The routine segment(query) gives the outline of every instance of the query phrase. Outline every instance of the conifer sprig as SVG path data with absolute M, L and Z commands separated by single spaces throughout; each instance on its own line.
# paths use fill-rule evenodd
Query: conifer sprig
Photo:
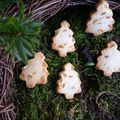
M 24 15 L 24 7 L 22 4 L 18 13 L 14 18 L 13 16 L 9 16 L 5 18 L 0 18 L 0 47 L 4 47 L 6 51 L 10 53 L 12 56 L 16 58 L 20 61 L 22 60 L 24 63 L 27 62 L 28 56 L 32 56 L 35 50 L 39 44 L 38 35 L 39 37 L 40 27 L 40 22 L 36 21 L 30 21 L 30 15 Z

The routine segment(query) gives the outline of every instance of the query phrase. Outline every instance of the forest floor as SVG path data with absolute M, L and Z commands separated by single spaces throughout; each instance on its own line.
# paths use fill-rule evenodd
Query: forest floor
M 99 55 L 101 50 L 106 47 L 107 43 L 110 41 L 116 41 L 119 47 L 118 49 L 120 50 L 120 20 L 119 15 L 115 13 L 114 16 L 115 21 L 114 28 L 112 32 L 108 32 L 98 37 L 94 37 L 94 36 L 90 34 L 86 34 L 84 31 L 88 15 L 92 8 L 86 7 L 82 7 L 78 6 L 76 7 L 71 7 L 65 10 L 60 12 L 45 23 L 42 28 L 39 39 L 40 41 L 40 45 L 37 51 L 43 52 L 46 57 L 46 61 L 48 64 L 49 77 L 48 78 L 48 83 L 44 85 L 38 85 L 32 89 L 27 89 L 24 82 L 19 79 L 19 75 L 23 66 L 21 63 L 18 63 L 15 68 L 14 81 L 14 90 L 15 100 L 17 108 L 17 116 L 16 120 L 120 120 L 120 73 L 114 73 L 111 78 L 103 76 L 102 72 L 95 69 L 96 60 Z M 59 78 L 59 72 L 63 70 L 63 65 L 68 62 L 71 62 L 75 66 L 75 70 L 79 73 L 82 83 L 82 93 L 75 96 L 75 100 L 66 100 L 64 96 L 56 93 L 56 82 Z M 59 57 L 57 53 L 50 48 L 51 43 L 52 39 L 55 30 L 60 27 L 60 23 L 62 20 L 66 20 L 70 23 L 70 27 L 74 33 L 76 51 L 67 55 L 67 57 L 63 58 Z

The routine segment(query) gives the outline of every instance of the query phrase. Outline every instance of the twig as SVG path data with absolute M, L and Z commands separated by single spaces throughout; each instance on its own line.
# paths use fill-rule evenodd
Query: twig
M 99 1 L 97 0 L 34 0 L 29 4 L 31 5 L 26 5 L 26 10 L 25 14 L 27 11 L 28 15 L 30 13 L 32 13 L 31 21 L 35 20 L 36 19 L 40 19 L 42 23 L 43 22 L 45 22 L 46 21 L 60 11 L 66 8 L 66 7 L 78 5 L 93 5 Z M 114 10 L 118 10 L 116 11 L 120 12 L 120 2 L 118 1 L 119 2 L 112 0 L 107 0 L 107 1 L 112 9 Z M 5 12 L 4 16 L 8 15 L 12 15 L 14 16 L 16 15 L 18 10 L 18 7 L 19 6 L 15 5 L 11 7 L 7 10 L 6 11 L 8 12 Z
M 14 62 L 12 61 L 11 57 L 7 54 L 6 54 L 4 50 L 0 48 L 0 74 L 1 72 L 0 77 L 0 120 L 15 120 L 16 115 L 15 111 L 15 107 L 12 99 L 12 90 L 10 86 L 12 81 L 13 75 Z

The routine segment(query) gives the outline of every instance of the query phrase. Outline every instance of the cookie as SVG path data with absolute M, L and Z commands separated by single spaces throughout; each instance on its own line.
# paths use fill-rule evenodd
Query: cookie
M 57 92 L 61 94 L 64 94 L 66 99 L 72 99 L 74 98 L 74 94 L 81 93 L 82 89 L 81 91 L 81 81 L 79 77 L 79 74 L 74 70 L 74 66 L 70 63 L 68 63 L 64 66 L 64 70 L 61 72 L 60 73 L 60 78 L 57 82 Z
M 105 76 L 109 76 L 109 77 L 111 76 L 113 72 L 120 72 L 120 51 L 118 50 L 117 49 L 118 46 L 117 45 L 114 41 L 112 41 L 108 43 L 107 48 L 103 49 L 101 53 L 101 54 L 97 59 L 96 69 L 101 70 L 102 70 Z
M 45 57 L 42 52 L 37 52 L 39 53 L 36 53 L 33 59 L 28 60 L 28 64 L 22 68 L 22 72 L 19 77 L 20 79 L 26 81 L 26 85 L 28 88 L 32 88 L 35 87 L 36 84 L 43 84 L 47 83 L 47 78 L 49 73 L 48 73 L 47 69 L 48 65 L 47 64 L 44 60 L 45 60 Z
M 53 50 L 58 51 L 59 55 L 59 56 L 63 57 L 67 56 L 67 53 L 71 53 L 75 51 L 75 45 L 74 47 L 75 41 L 75 39 L 73 37 L 73 31 L 69 28 L 70 26 L 70 24 L 66 21 L 65 20 L 61 22 L 61 27 L 55 31 L 55 35 L 52 40 L 52 45 L 51 46 Z
M 113 16 L 113 12 L 112 11 L 109 7 L 109 4 L 104 0 L 100 0 L 100 1 L 96 6 L 96 11 L 92 13 L 87 23 L 87 27 L 85 31 L 87 33 L 92 33 L 95 35 L 93 36 L 98 36 L 104 33 L 105 32 L 112 31 L 113 27 L 113 25 L 115 22 L 112 16 Z

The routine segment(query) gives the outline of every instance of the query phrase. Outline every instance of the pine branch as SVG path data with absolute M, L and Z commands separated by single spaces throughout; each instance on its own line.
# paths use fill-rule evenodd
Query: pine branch
M 30 15 L 26 16 L 24 14 L 24 7 L 25 6 L 21 5 L 18 14 L 15 16 L 17 17 L 10 16 L 6 18 L 1 18 L 0 21 L 0 45 L 1 47 L 5 47 L 5 50 L 10 53 L 13 57 L 17 58 L 20 62 L 21 59 L 24 63 L 27 62 L 28 56 L 32 56 L 35 50 L 39 44 L 38 38 L 40 30 L 40 22 L 36 21 L 30 21 Z

